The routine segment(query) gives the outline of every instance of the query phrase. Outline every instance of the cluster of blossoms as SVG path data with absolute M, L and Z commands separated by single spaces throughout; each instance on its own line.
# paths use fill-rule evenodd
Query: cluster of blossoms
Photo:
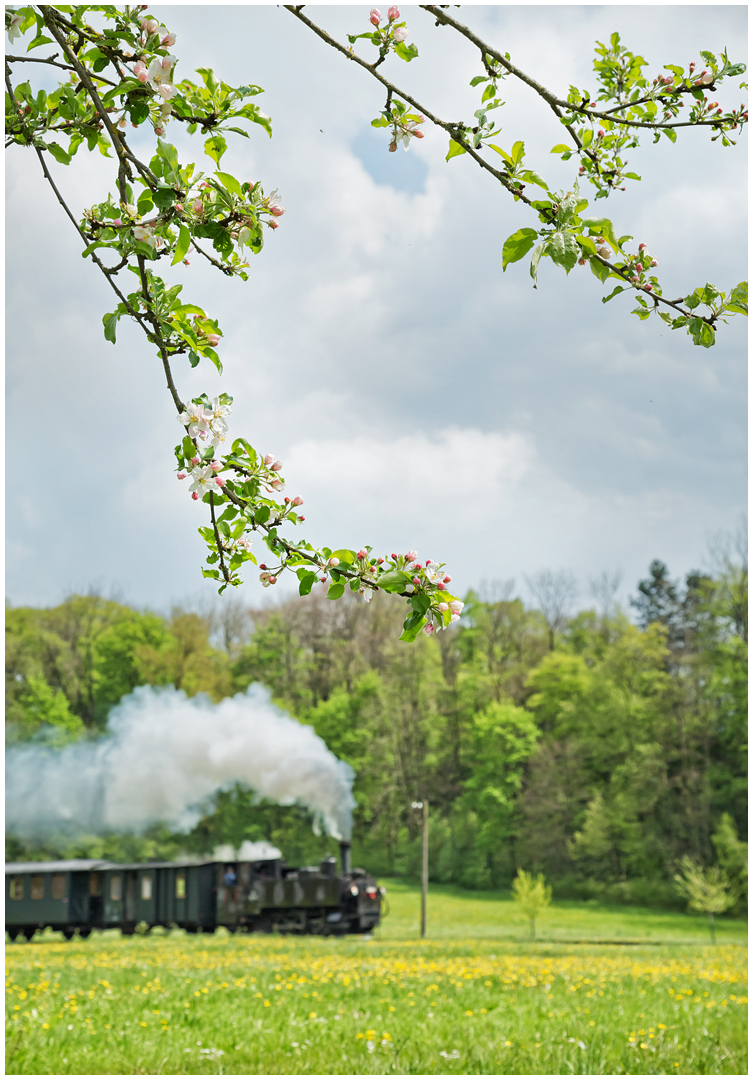
M 215 451 L 225 443 L 227 435 L 228 425 L 225 418 L 231 411 L 231 406 L 222 403 L 217 396 L 209 409 L 200 403 L 189 403 L 183 413 L 178 416 L 178 422 L 186 428 L 188 435 L 198 446 L 204 442 Z M 221 494 L 226 484 L 226 480 L 217 474 L 223 469 L 222 462 L 218 460 L 205 461 L 198 453 L 191 460 L 192 467 L 189 474 L 183 471 L 178 472 L 178 479 L 184 480 L 188 474 L 193 482 L 189 489 L 194 500 L 202 498 L 207 492 L 215 492 Z
M 403 23 L 398 23 L 401 17 L 401 13 L 399 7 L 393 5 L 388 9 L 387 22 L 384 27 L 380 27 L 383 18 L 378 8 L 372 8 L 369 14 L 369 19 L 386 45 L 393 42 L 402 43 L 408 38 L 409 32 Z
M 257 207 L 257 211 L 267 211 L 270 216 L 266 223 L 271 229 L 277 229 L 279 225 L 278 218 L 284 215 L 285 209 L 282 205 L 278 190 L 274 189 Z M 239 230 L 233 233 L 233 237 L 237 240 L 239 247 L 249 246 L 255 234 L 253 230 L 256 223 L 250 219 L 241 223 Z
M 648 269 L 656 267 L 658 264 L 657 260 L 652 258 L 649 252 L 646 244 L 643 242 L 639 244 L 638 256 L 634 258 L 630 258 L 627 269 L 632 271 L 630 278 L 632 284 L 639 285 L 647 292 L 653 291 L 654 286 L 645 277 Z
M 165 134 L 164 128 L 173 110 L 171 100 L 175 95 L 176 89 L 172 81 L 173 69 L 176 61 L 174 57 L 169 54 L 164 56 L 154 56 L 148 68 L 142 60 L 137 61 L 134 66 L 133 73 L 140 83 L 149 85 L 164 101 L 160 109 L 160 122 L 154 125 L 155 134 L 161 136 Z M 176 35 L 167 35 L 163 42 L 174 41 Z M 120 127 L 126 127 L 125 117 L 120 120 Z
M 423 115 L 414 116 L 409 114 L 400 118 L 393 117 L 393 137 L 388 149 L 391 153 L 397 150 L 399 142 L 402 141 L 403 148 L 407 151 L 409 147 L 411 137 L 422 139 L 424 136 L 424 132 L 418 128 L 426 121 Z
M 10 16 L 9 21 L 6 25 L 6 30 L 10 42 L 12 43 L 21 36 L 21 32 L 20 27 L 23 21 L 23 17 L 17 12 L 11 10 L 13 9 L 5 9 L 10 11 Z

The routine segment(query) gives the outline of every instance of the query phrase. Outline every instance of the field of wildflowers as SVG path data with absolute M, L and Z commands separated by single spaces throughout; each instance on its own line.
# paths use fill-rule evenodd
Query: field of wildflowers
M 48 935 L 30 944 L 13 944 L 6 949 L 7 1071 L 14 1074 L 473 1073 L 705 1074 L 746 1072 L 746 951 L 743 946 L 624 946 L 511 943 L 476 939 L 422 942 L 218 935 L 190 936 L 180 931 L 126 939 L 111 931 L 67 944 Z

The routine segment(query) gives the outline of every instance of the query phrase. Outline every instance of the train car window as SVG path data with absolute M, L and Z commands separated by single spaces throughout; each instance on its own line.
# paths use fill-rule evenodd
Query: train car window
M 181 871 L 176 874 L 175 885 L 175 895 L 176 899 L 183 899 L 186 895 L 186 879 L 185 872 Z
M 92 871 L 89 876 L 89 895 L 93 897 L 97 897 L 101 896 L 101 875 Z
M 19 876 L 20 877 L 11 877 L 10 882 L 10 900 L 24 900 L 24 878 Z
M 65 898 L 66 892 L 65 874 L 58 874 L 51 877 L 51 898 L 58 900 Z
M 110 899 L 114 901 L 120 901 L 122 896 L 122 878 L 119 876 L 115 876 L 111 878 L 110 885 Z
M 39 900 L 44 899 L 45 888 L 44 887 L 44 876 L 40 875 L 36 875 L 31 877 L 31 883 L 30 898 L 33 900 Z
M 141 900 L 150 900 L 152 897 L 152 879 L 151 875 L 144 875 L 141 879 Z

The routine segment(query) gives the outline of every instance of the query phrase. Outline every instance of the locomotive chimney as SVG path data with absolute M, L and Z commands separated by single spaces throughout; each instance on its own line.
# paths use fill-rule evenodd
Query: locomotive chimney
M 350 872 L 351 867 L 350 863 L 351 841 L 340 841 L 341 860 L 342 872 L 343 876 L 347 876 Z

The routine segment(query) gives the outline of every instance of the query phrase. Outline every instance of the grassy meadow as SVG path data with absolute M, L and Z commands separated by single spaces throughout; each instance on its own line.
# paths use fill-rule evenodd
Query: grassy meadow
M 67 943 L 52 933 L 6 947 L 7 1072 L 13 1074 L 242 1074 L 525 1073 L 671 1074 L 746 1073 L 747 1063 L 745 923 L 723 920 L 713 948 L 703 919 L 659 911 L 572 903 L 552 905 L 537 926 L 539 941 L 527 941 L 528 923 L 504 896 L 437 887 L 430 896 L 428 940 L 417 940 L 418 893 L 413 886 L 388 881 L 391 911 L 373 940 L 216 934 L 192 937 L 180 931 L 124 939 L 115 930 Z

